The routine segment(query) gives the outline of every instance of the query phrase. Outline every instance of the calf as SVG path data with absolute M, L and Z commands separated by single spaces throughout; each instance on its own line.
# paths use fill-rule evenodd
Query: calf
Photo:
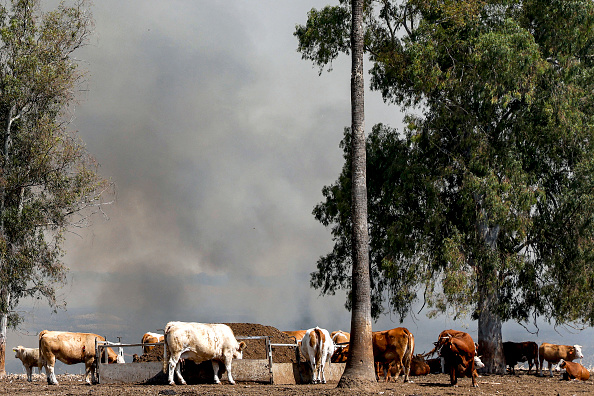
M 559 345 L 543 342 L 539 348 L 539 376 L 543 376 L 542 369 L 545 359 L 548 363 L 548 366 L 551 378 L 553 376 L 552 369 L 552 365 L 561 361 L 561 359 L 571 362 L 575 359 L 582 359 L 583 357 L 580 345 L 566 346 L 568 345 Z
M 32 375 L 33 367 L 38 367 L 40 373 L 43 366 L 42 360 L 40 359 L 39 348 L 27 348 L 20 345 L 12 350 L 16 353 L 15 358 L 20 359 L 22 363 L 26 370 L 27 376 L 27 381 L 32 383 Z
M 503 350 L 506 363 L 510 368 L 510 373 L 515 374 L 515 365 L 519 362 L 528 362 L 529 367 L 528 374 L 531 372 L 532 366 L 536 364 L 538 355 L 538 345 L 534 342 L 522 342 L 518 343 L 512 342 L 503 342 Z
M 562 380 L 566 380 L 575 379 L 585 381 L 590 378 L 590 373 L 584 366 L 579 363 L 569 362 L 562 359 L 559 364 L 559 368 L 567 370 L 563 374 Z
M 235 384 L 232 376 L 231 367 L 232 359 L 242 359 L 242 352 L 246 345 L 244 342 L 238 343 L 230 327 L 224 324 L 213 324 L 178 322 L 169 322 L 165 328 L 164 342 L 168 358 L 163 361 L 163 371 L 168 374 L 168 383 L 174 386 L 174 372 L 181 384 L 187 384 L 181 374 L 180 359 L 188 359 L 198 363 L 211 360 L 214 373 L 214 382 L 218 384 L 220 380 L 218 376 L 219 368 L 219 362 L 222 362 L 225 366 L 230 384 Z
M 301 351 L 304 357 L 309 363 L 312 370 L 312 383 L 326 383 L 324 370 L 326 361 L 330 362 L 335 349 L 334 344 L 328 331 L 319 327 L 315 327 L 306 331 L 301 344 Z
M 389 382 L 394 371 L 396 379 L 403 368 L 404 370 L 404 382 L 408 382 L 412 358 L 414 351 L 414 336 L 409 330 L 403 327 L 399 327 L 391 330 L 373 332 L 372 337 L 373 351 L 376 368 L 376 374 L 379 380 L 381 376 L 381 371 L 385 372 L 385 382 Z M 394 365 L 394 370 L 390 367 Z
M 424 358 L 422 354 L 418 354 L 413 357 L 411 361 L 410 372 L 410 376 L 420 376 L 429 374 L 432 371 L 428 363 Z

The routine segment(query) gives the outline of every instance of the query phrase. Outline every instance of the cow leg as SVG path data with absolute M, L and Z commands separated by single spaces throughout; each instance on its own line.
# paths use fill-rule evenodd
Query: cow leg
M 170 355 L 168 365 L 168 383 L 175 386 L 174 375 L 175 374 L 183 386 L 186 383 L 181 374 L 181 370 L 180 361 L 181 353 L 176 353 L 178 354 Z
M 219 369 L 219 362 L 215 360 L 211 360 L 211 363 L 213 368 L 214 376 L 214 380 L 215 384 L 220 384 L 220 380 L 218 375 Z
M 539 356 L 539 374 L 538 374 L 541 378 L 543 375 L 542 370 L 544 361 L 544 357 Z
M 549 376 L 552 377 L 553 377 L 552 366 L 553 366 L 552 362 L 549 361 L 548 363 L 549 373 L 550 373 Z
M 92 364 L 89 364 L 85 363 L 85 373 L 84 378 L 85 382 L 89 385 L 91 385 L 91 381 L 89 379 L 89 374 L 92 372 L 93 377 L 94 375 L 94 370 L 92 370 Z
M 321 362 L 319 366 L 320 374 L 319 376 L 321 383 L 325 384 L 326 383 L 325 374 L 324 370 L 326 362 L 326 355 L 323 355 L 321 358 Z
M 46 373 L 47 381 L 49 385 L 58 385 L 58 382 L 55 375 L 54 370 L 54 366 L 55 360 L 50 366 L 49 362 L 46 366 Z
M 450 381 L 452 386 L 455 386 L 457 383 L 457 379 L 455 371 L 455 368 L 453 364 L 452 363 L 452 367 L 450 369 Z
M 32 376 L 33 366 L 26 366 L 27 380 L 28 382 L 32 382 Z
M 231 367 L 232 369 L 232 356 L 226 356 L 225 359 L 224 364 L 227 372 L 228 380 L 230 384 L 235 385 L 235 382 L 232 376 Z

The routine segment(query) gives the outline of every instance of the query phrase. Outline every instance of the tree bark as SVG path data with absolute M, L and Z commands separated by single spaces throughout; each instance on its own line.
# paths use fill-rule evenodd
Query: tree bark
M 6 376 L 5 366 L 6 346 L 7 327 L 8 321 L 8 313 L 0 313 L 0 379 Z M 0 305 L 8 309 L 10 301 L 10 292 L 4 289 L 0 290 Z
M 505 361 L 503 353 L 502 336 L 502 322 L 495 309 L 499 299 L 498 280 L 498 274 L 497 267 L 492 262 L 486 262 L 480 264 L 479 275 L 479 307 L 478 330 L 478 354 L 481 355 L 481 359 L 485 366 L 484 370 L 489 373 L 496 374 L 505 374 Z M 489 227 L 487 219 L 488 217 L 484 208 L 481 213 L 485 220 L 479 223 L 478 228 L 479 234 L 483 241 L 486 247 L 491 253 L 496 254 L 497 248 L 497 239 L 501 228 L 497 225 Z M 479 200 L 480 205 L 482 208 L 483 201 Z
M 371 297 L 370 286 L 369 255 L 367 217 L 366 158 L 364 123 L 364 90 L 363 59 L 364 55 L 363 44 L 364 35 L 363 24 L 363 0 L 352 0 L 352 22 L 351 39 L 352 59 L 351 82 L 352 140 L 352 244 L 353 265 L 352 274 L 352 303 L 350 353 L 345 369 L 338 386 L 351 388 L 376 382 L 375 376 L 372 341 Z

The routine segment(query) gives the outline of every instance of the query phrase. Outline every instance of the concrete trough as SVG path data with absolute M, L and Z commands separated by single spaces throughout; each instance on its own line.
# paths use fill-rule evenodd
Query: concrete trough
M 271 373 L 268 360 L 241 359 L 233 361 L 232 366 L 233 379 L 239 382 L 257 382 L 277 384 L 281 385 L 307 383 L 311 382 L 312 374 L 308 364 L 284 363 L 273 363 Z M 138 363 L 110 364 L 99 363 L 99 383 L 106 384 L 145 383 L 163 384 L 167 382 L 166 376 L 163 372 L 163 362 L 142 362 Z M 338 382 L 344 370 L 345 363 L 333 363 L 325 366 L 325 377 L 328 382 Z M 212 382 L 212 377 L 207 378 L 201 373 L 198 377 L 207 382 Z M 220 379 L 228 380 L 225 372 Z M 186 378 L 190 384 L 190 379 Z

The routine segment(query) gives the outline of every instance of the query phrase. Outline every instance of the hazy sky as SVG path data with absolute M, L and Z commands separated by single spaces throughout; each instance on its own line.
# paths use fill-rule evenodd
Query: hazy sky
M 330 0 L 99 0 L 92 8 L 96 24 L 91 44 L 76 54 L 82 68 L 89 71 L 73 125 L 101 165 L 101 173 L 116 183 L 115 203 L 106 209 L 109 220 L 97 217 L 92 228 L 74 233 L 67 239 L 65 263 L 70 267 L 70 284 L 59 292 L 67 302 L 67 310 L 52 315 L 45 302 L 23 302 L 21 307 L 27 319 L 18 332 L 8 332 L 8 347 L 37 344 L 37 333 L 44 329 L 94 332 L 130 343 L 139 342 L 143 332 L 161 330 L 168 321 L 251 322 L 274 326 L 281 330 L 316 327 L 350 330 L 350 313 L 344 309 L 344 294 L 325 298 L 309 287 L 309 276 L 318 258 L 332 249 L 331 234 L 311 214 L 313 207 L 322 200 L 321 188 L 335 181 L 344 163 L 339 145 L 344 127 L 350 125 L 350 59 L 341 57 L 331 73 L 321 74 L 296 51 L 295 25 L 305 23 L 308 10 L 330 4 Z M 476 323 L 443 318 L 428 320 L 423 312 L 404 323 L 415 335 L 418 352 L 429 351 L 440 330 L 447 328 L 465 328 L 476 339 Z M 574 334 L 544 326 L 538 338 L 527 333 L 521 326 L 505 326 L 504 340 L 529 340 L 589 345 L 592 332 Z M 380 121 L 400 128 L 400 109 L 383 104 L 377 92 L 366 95 L 366 129 Z M 387 315 L 373 325 L 379 330 L 400 326 L 398 320 Z M 7 353 L 7 371 L 24 372 L 11 351 Z M 594 358 L 594 347 L 584 349 L 585 358 Z M 83 365 L 67 369 L 79 373 Z

